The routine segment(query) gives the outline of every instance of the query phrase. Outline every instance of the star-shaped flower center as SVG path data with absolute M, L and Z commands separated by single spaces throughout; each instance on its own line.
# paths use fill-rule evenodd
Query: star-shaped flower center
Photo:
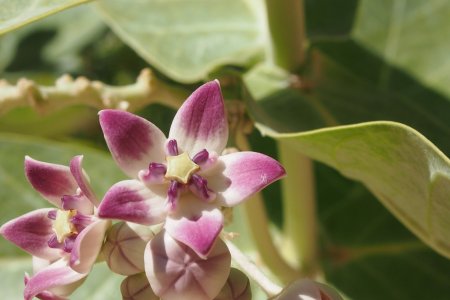
M 56 218 L 53 223 L 52 229 L 56 235 L 58 243 L 62 243 L 65 239 L 65 238 L 73 234 L 74 234 L 78 233 L 76 228 L 74 224 L 72 223 L 71 218 L 76 215 L 77 211 L 75 210 L 57 210 L 56 213 Z
M 176 156 L 166 156 L 167 164 L 167 170 L 164 178 L 171 180 L 175 180 L 183 184 L 187 184 L 193 174 L 200 169 L 199 165 L 193 162 L 189 156 L 186 152 Z

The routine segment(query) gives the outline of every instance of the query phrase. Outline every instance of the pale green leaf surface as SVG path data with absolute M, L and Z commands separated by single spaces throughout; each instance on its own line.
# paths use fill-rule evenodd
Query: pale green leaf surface
M 395 74 L 396 67 L 409 74 L 423 84 L 444 95 L 450 95 L 450 88 L 448 84 L 448 79 L 450 75 L 450 61 L 448 55 L 450 48 L 450 41 L 448 37 L 450 33 L 450 2 L 445 0 L 382 0 L 378 1 L 364 0 L 348 0 L 343 3 L 337 3 L 331 0 L 305 0 L 306 26 L 309 38 L 312 44 L 325 42 L 326 46 L 322 48 L 324 52 L 332 53 L 343 62 L 350 60 L 362 69 L 371 70 L 372 65 L 366 65 L 351 53 L 339 50 L 341 44 L 354 43 L 363 51 L 374 54 L 382 59 L 381 72 L 375 72 L 374 76 L 380 75 L 380 84 L 387 84 Z
M 90 1 L 91 0 L 13 0 L 15 1 L 7 0 L 0 0 L 0 34 L 13 30 L 19 27 L 40 19 L 68 8 Z
M 106 20 L 117 34 L 138 53 L 151 64 L 175 80 L 182 82 L 193 82 L 205 79 L 209 73 L 216 68 L 225 64 L 245 65 L 261 53 L 263 46 L 263 28 L 261 24 L 259 6 L 260 2 L 255 0 L 167 0 L 133 1 L 132 6 L 129 1 L 119 0 L 106 0 L 97 2 L 99 8 Z
M 22 55 L 36 57 L 42 56 L 42 60 L 57 66 L 60 71 L 72 71 L 80 67 L 82 62 L 79 56 L 80 51 L 93 42 L 105 30 L 106 26 L 96 13 L 91 4 L 87 4 L 56 14 L 4 35 L 0 37 L 0 71 L 5 69 L 15 59 L 21 59 L 18 57 L 19 49 L 27 52 Z M 19 45 L 25 39 L 31 35 L 39 33 L 49 33 L 55 33 L 50 37 L 48 42 L 42 47 L 42 53 L 37 53 L 40 49 L 37 42 L 27 49 L 20 49 Z M 21 61 L 20 64 L 27 64 Z M 30 64 L 24 67 L 30 67 Z M 23 68 L 19 68 L 21 72 Z
M 360 183 L 345 178 L 336 171 L 317 162 L 315 168 L 317 179 L 318 219 L 320 223 L 321 261 L 326 280 L 336 286 L 342 291 L 353 299 L 376 300 L 399 300 L 422 299 L 447 300 L 450 290 L 447 277 L 450 272 L 450 260 L 440 255 L 424 244 L 401 224 L 372 194 Z
M 431 87 L 447 95 L 450 94 L 449 78 L 450 74 L 450 61 L 448 53 L 450 53 L 450 2 L 446 0 L 433 0 L 429 1 L 413 0 L 385 0 L 379 1 L 361 0 L 357 8 L 354 26 L 351 36 L 365 46 L 386 59 L 386 61 L 409 72 Z M 385 71 L 385 76 L 389 76 L 390 69 L 386 64 Z
M 450 258 L 450 160 L 425 138 L 413 129 L 398 123 L 390 122 L 372 122 L 356 125 L 344 126 L 295 134 L 277 134 L 267 130 L 260 124 L 259 129 L 264 133 L 278 139 L 288 140 L 296 149 L 313 158 L 329 165 L 338 170 L 347 177 L 360 181 L 400 220 L 426 243 L 443 255 Z

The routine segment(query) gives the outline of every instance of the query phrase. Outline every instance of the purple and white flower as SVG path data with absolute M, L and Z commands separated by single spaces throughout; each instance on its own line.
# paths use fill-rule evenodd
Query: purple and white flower
M 109 221 L 99 219 L 95 214 L 95 208 L 99 203 L 90 186 L 82 168 L 82 156 L 75 156 L 70 163 L 70 167 L 38 161 L 29 157 L 25 157 L 25 169 L 26 177 L 34 188 L 47 200 L 56 207 L 35 210 L 8 222 L 0 227 L 0 234 L 13 243 L 32 255 L 35 267 L 35 273 L 30 277 L 26 274 L 25 281 L 24 299 L 29 300 L 36 296 L 46 299 L 62 299 L 70 294 L 77 285 L 86 277 L 95 261 L 101 248 L 105 232 L 109 225 Z M 38 268 L 36 262 L 40 262 Z
M 148 243 L 144 253 L 146 275 L 155 294 L 166 300 L 179 299 L 212 299 L 218 294 L 224 285 L 230 270 L 230 254 L 226 246 L 218 237 L 223 227 L 224 219 L 221 209 L 236 205 L 274 181 L 285 175 L 284 169 L 277 161 L 263 154 L 252 152 L 238 152 L 221 155 L 228 141 L 228 126 L 224 104 L 218 81 L 212 81 L 203 85 L 195 91 L 179 109 L 172 123 L 168 138 L 152 123 L 131 113 L 114 110 L 104 110 L 100 112 L 100 123 L 108 146 L 114 159 L 122 170 L 133 179 L 119 182 L 112 186 L 103 199 L 98 213 L 101 218 L 119 219 L 144 225 L 164 224 L 164 228 Z
M 100 123 L 108 146 L 119 167 L 133 179 L 118 182 L 107 192 L 99 208 L 99 217 L 117 219 L 148 225 L 165 222 L 164 228 L 172 238 L 186 245 L 202 258 L 207 257 L 223 227 L 223 216 L 220 208 L 237 205 L 250 196 L 286 174 L 284 169 L 277 161 L 263 154 L 252 152 L 237 152 L 220 156 L 226 145 L 228 137 L 228 126 L 223 99 L 218 81 L 211 81 L 198 88 L 185 102 L 178 111 L 171 126 L 168 138 L 152 123 L 131 113 L 115 110 L 104 110 L 100 112 Z

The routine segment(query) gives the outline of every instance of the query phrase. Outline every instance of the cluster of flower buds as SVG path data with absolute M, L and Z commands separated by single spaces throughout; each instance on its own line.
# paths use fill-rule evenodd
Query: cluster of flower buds
M 82 168 L 82 156 L 75 156 L 68 166 L 43 162 L 25 157 L 26 176 L 33 187 L 55 207 L 33 211 L 6 223 L 0 229 L 2 235 L 33 256 L 34 274 L 25 276 L 24 299 L 66 299 L 84 280 L 101 254 L 113 272 L 127 276 L 121 287 L 123 299 L 251 299 L 248 279 L 240 271 L 231 268 L 231 254 L 220 236 L 224 223 L 223 208 L 234 206 L 286 174 L 284 169 L 277 161 L 263 154 L 252 152 L 224 153 L 228 137 L 228 125 L 222 95 L 217 80 L 203 85 L 188 98 L 178 111 L 171 126 L 168 138 L 152 123 L 138 116 L 120 110 L 104 110 L 99 113 L 101 126 L 108 146 L 116 163 L 131 179 L 118 182 L 108 190 L 101 201 L 96 197 Z M 120 221 L 111 226 L 113 220 Z

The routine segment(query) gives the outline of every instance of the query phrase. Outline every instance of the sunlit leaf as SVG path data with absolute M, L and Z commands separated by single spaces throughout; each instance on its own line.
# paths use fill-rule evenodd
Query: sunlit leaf
M 416 0 L 387 0 L 379 1 L 361 0 L 358 6 L 352 37 L 367 48 L 381 56 L 389 63 L 407 71 L 415 77 L 419 78 L 423 83 L 446 95 L 450 95 L 450 87 L 448 80 L 450 73 L 450 65 L 448 55 L 450 51 L 450 18 L 450 2 L 439 0 L 426 1 Z M 385 65 L 383 76 L 387 79 L 392 75 L 390 66 Z
M 6 0 L 0 0 L 0 34 L 13 30 L 19 27 L 40 19 L 68 8 L 91 1 L 89 0 L 18 0 L 14 1 Z
M 338 170 L 346 176 L 365 184 L 368 188 L 397 218 L 426 243 L 441 254 L 450 258 L 450 204 L 448 196 L 450 192 L 450 160 L 424 137 L 413 129 L 398 123 L 390 122 L 373 122 L 356 125 L 338 127 L 301 133 L 285 134 L 277 134 L 260 127 L 263 134 L 268 134 L 273 137 L 290 142 L 299 151 Z
M 342 177 L 336 171 L 321 164 L 316 164 L 318 209 L 318 218 L 320 223 L 321 261 L 326 280 L 338 288 L 351 299 L 388 300 L 429 299 L 445 300 L 450 292 L 450 286 L 447 279 L 450 269 L 450 260 L 441 256 L 421 242 L 379 203 L 362 184 Z
M 443 0 L 433 0 L 424 2 L 420 0 L 382 0 L 378 1 L 362 0 L 350 0 L 338 4 L 331 0 L 305 0 L 308 34 L 313 44 L 324 42 L 329 45 L 321 49 L 329 54 L 334 53 L 343 61 L 351 60 L 362 69 L 371 70 L 371 65 L 359 64 L 352 55 L 334 48 L 351 41 L 364 51 L 370 52 L 386 61 L 381 67 L 382 72 L 376 72 L 372 75 L 379 78 L 380 84 L 387 84 L 396 72 L 392 67 L 396 67 L 410 74 L 419 81 L 446 95 L 450 95 L 450 89 L 447 79 L 450 74 L 450 66 L 447 54 L 450 50 L 450 41 L 448 37 L 450 33 L 450 23 L 448 17 L 450 13 L 450 2 Z
M 4 70 L 7 67 L 14 61 L 12 68 L 19 71 L 27 70 L 39 67 L 38 62 L 50 63 L 55 66 L 61 71 L 67 72 L 79 69 L 82 63 L 80 57 L 80 52 L 97 39 L 101 33 L 105 30 L 106 26 L 92 8 L 92 5 L 83 5 L 78 7 L 56 14 L 4 35 L 0 36 L 0 70 Z M 33 47 L 28 46 L 27 41 L 29 37 Z
M 120 37 L 150 63 L 175 80 L 183 82 L 192 82 L 205 79 L 212 70 L 225 64 L 246 65 L 261 52 L 263 45 L 263 29 L 259 19 L 261 15 L 258 8 L 259 1 L 253 0 L 198 0 L 134 1 L 132 6 L 128 1 L 120 0 L 105 0 L 97 3 L 106 20 Z

